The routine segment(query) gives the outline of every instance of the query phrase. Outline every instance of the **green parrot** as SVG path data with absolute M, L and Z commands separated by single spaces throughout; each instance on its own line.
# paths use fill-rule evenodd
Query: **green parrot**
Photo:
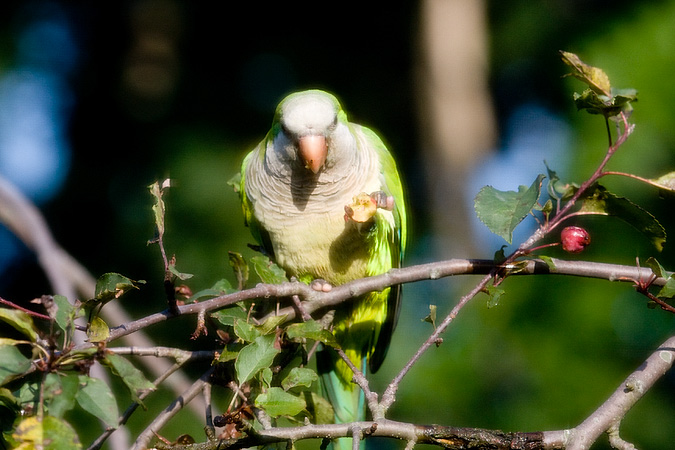
M 261 143 L 246 156 L 242 164 L 240 193 L 246 223 L 260 246 L 287 274 L 322 290 L 360 278 L 381 274 L 400 266 L 406 241 L 406 219 L 403 189 L 394 159 L 378 136 L 368 128 L 349 122 L 337 99 L 329 93 L 317 89 L 290 94 L 277 107 L 271 129 Z M 365 373 L 367 363 L 371 372 L 376 372 L 384 360 L 397 319 L 401 290 L 399 285 L 377 292 L 372 292 L 339 307 L 334 312 L 332 331 L 348 358 Z M 333 405 L 336 421 L 342 423 L 366 419 L 363 391 L 352 381 L 353 373 L 332 349 L 325 348 L 317 353 L 317 365 L 324 391 Z

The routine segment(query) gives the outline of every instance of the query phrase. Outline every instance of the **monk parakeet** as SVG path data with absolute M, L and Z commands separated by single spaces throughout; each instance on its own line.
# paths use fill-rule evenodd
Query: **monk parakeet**
M 400 266 L 406 239 L 406 220 L 403 190 L 394 159 L 378 136 L 368 128 L 349 122 L 337 99 L 331 94 L 316 89 L 289 94 L 277 107 L 271 129 L 261 143 L 247 155 L 242 165 L 240 193 L 246 222 L 261 247 L 287 274 L 307 283 L 322 279 L 320 286 L 339 285 L 356 279 L 383 273 Z M 334 313 L 332 329 L 339 344 L 351 361 L 365 373 L 366 362 L 373 373 L 382 365 L 396 323 L 400 298 L 400 286 L 365 295 L 348 304 L 341 305 Z M 317 353 L 317 364 L 325 390 L 334 408 L 337 421 L 342 423 L 365 419 L 364 399 L 360 388 L 352 382 L 353 373 L 332 349 L 327 348 Z

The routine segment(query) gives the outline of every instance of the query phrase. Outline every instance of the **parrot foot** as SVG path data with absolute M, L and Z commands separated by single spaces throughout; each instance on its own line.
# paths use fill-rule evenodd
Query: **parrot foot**
M 322 279 L 315 279 L 310 283 L 310 287 L 314 290 L 320 292 L 327 292 L 331 291 L 333 287 L 332 284 L 331 284 L 326 281 Z
M 381 191 L 377 191 L 370 194 L 371 200 L 375 203 L 376 207 L 390 211 L 394 209 L 394 196 L 388 196 L 385 192 Z

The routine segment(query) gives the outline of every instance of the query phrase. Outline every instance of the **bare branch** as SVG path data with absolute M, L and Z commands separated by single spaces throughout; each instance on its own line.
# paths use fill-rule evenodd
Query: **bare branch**
M 153 421 L 137 438 L 131 450 L 142 450 L 147 448 L 150 441 L 161 428 L 186 405 L 192 401 L 195 397 L 201 393 L 207 383 L 209 383 L 209 379 L 216 367 L 211 367 L 182 394 L 177 398 L 158 415 Z
M 387 387 L 382 396 L 382 400 L 380 405 L 382 410 L 385 411 L 395 402 L 395 395 L 399 385 L 403 378 L 409 371 L 412 367 L 430 347 L 436 343 L 440 336 L 447 328 L 466 304 L 483 290 L 492 277 L 489 273 L 467 294 L 461 298 L 457 304 L 416 352 L 403 368 L 394 378 Z
M 180 370 L 185 363 L 193 359 L 213 358 L 215 352 L 211 351 L 187 351 L 175 348 L 161 347 L 144 348 L 128 347 L 107 348 L 108 352 L 124 355 L 167 357 L 174 358 L 177 362 L 152 382 L 156 386 L 158 386 L 174 373 Z M 96 450 L 100 449 L 109 437 L 123 426 L 140 405 L 138 402 L 133 402 L 119 419 L 117 428 L 107 428 L 86 450 Z M 154 391 L 147 390 L 139 394 L 139 399 L 142 401 Z M 207 425 L 209 420 L 208 412 L 210 412 L 210 404 L 206 403 L 207 419 Z
M 384 274 L 361 279 L 335 287 L 330 292 L 319 292 L 300 282 L 294 281 L 276 285 L 270 284 L 259 284 L 253 288 L 213 298 L 202 302 L 179 306 L 180 316 L 214 311 L 245 300 L 291 297 L 296 295 L 303 299 L 303 311 L 309 314 L 322 310 L 329 309 L 347 300 L 372 291 L 379 291 L 389 286 L 425 280 L 432 280 L 457 275 L 485 275 L 496 269 L 510 270 L 517 266 L 500 266 L 491 260 L 452 259 L 391 270 Z M 532 259 L 519 266 L 513 276 L 552 274 L 594 278 L 612 281 L 632 282 L 649 277 L 653 273 L 647 269 L 630 266 L 581 261 L 569 261 L 550 258 L 550 265 L 542 260 Z M 108 341 L 112 341 L 173 317 L 168 311 L 162 311 L 134 321 L 128 321 L 117 327 L 112 329 Z M 293 305 L 276 311 L 272 314 L 286 315 L 289 322 L 297 318 L 297 306 Z M 656 278 L 652 285 L 663 286 L 667 280 L 663 278 Z
M 506 433 L 499 430 L 491 430 L 472 428 L 450 427 L 435 425 L 419 425 L 389 420 L 372 421 L 341 424 L 317 425 L 312 424 L 300 427 L 276 428 L 260 431 L 241 440 L 222 442 L 220 447 L 240 448 L 271 443 L 323 438 L 330 439 L 353 437 L 355 430 L 366 437 L 371 436 L 393 438 L 416 444 L 431 444 L 450 449 L 491 449 L 498 448 L 521 449 L 544 449 L 555 450 L 564 448 L 564 431 L 557 431 L 518 433 Z
M 158 346 L 141 348 L 142 347 L 127 346 L 129 347 L 111 347 L 106 349 L 107 352 L 114 353 L 119 355 L 142 356 L 152 356 L 160 358 L 172 358 L 183 364 L 189 360 L 200 359 L 212 359 L 214 356 L 214 351 L 207 350 L 195 351 L 189 351 L 176 348 Z
M 612 431 L 618 438 L 618 426 L 625 415 L 633 406 L 653 385 L 659 379 L 671 368 L 675 359 L 675 336 L 668 339 L 654 352 L 631 374 L 599 408 L 578 426 L 570 431 L 570 438 L 566 448 L 570 450 L 580 450 L 589 448 L 603 432 Z

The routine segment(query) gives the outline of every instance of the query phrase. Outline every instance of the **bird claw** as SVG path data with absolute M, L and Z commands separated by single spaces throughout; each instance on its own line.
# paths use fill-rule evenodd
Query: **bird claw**
M 321 279 L 315 279 L 310 283 L 310 287 L 314 290 L 320 292 L 327 292 L 331 291 L 333 286 L 325 280 Z
M 384 209 L 391 212 L 394 208 L 394 196 L 389 196 L 383 191 L 377 191 L 370 194 L 371 199 L 375 204 L 377 208 Z

